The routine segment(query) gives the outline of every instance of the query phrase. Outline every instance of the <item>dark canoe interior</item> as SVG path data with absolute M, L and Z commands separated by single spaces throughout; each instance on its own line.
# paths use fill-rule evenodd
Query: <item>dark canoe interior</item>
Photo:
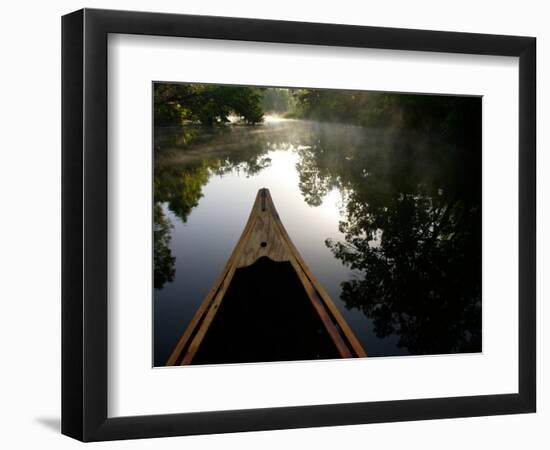
M 191 364 L 212 364 L 323 359 L 340 358 L 337 349 L 316 312 L 290 262 L 275 262 L 264 256 L 250 266 L 237 269 L 218 311 L 203 340 Z

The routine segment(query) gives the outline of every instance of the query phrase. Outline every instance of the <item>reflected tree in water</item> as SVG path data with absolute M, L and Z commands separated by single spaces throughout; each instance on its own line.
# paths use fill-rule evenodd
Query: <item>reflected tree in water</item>
M 175 258 L 172 254 L 169 245 L 171 238 L 171 230 L 173 226 L 165 216 L 159 203 L 155 205 L 153 211 L 154 225 L 153 229 L 154 253 L 154 289 L 162 289 L 167 282 L 173 281 L 175 274 Z
M 154 200 L 159 203 L 168 203 L 168 208 L 185 223 L 190 213 L 198 204 L 203 195 L 202 190 L 212 176 L 223 176 L 229 173 L 240 173 L 247 177 L 254 176 L 271 165 L 271 159 L 267 153 L 271 150 L 291 149 L 295 147 L 284 141 L 285 136 L 274 136 L 263 130 L 253 132 L 247 127 L 228 129 L 214 129 L 199 134 L 197 127 L 190 126 L 182 128 L 175 128 L 168 132 L 156 131 L 155 151 Z
M 271 159 L 264 154 L 268 147 L 257 142 L 249 147 L 246 151 L 241 150 L 227 154 L 227 152 L 217 155 L 215 151 L 210 153 L 211 159 L 203 159 L 201 153 L 199 156 L 186 154 L 185 150 L 190 142 L 195 136 L 194 130 L 184 129 L 164 135 L 158 132 L 159 139 L 156 143 L 155 152 L 161 155 L 158 159 L 162 162 L 162 153 L 168 153 L 168 157 L 173 159 L 169 159 L 170 163 L 156 165 L 154 180 L 154 207 L 153 211 L 154 225 L 154 289 L 162 289 L 166 283 L 173 282 L 175 275 L 175 259 L 169 247 L 173 226 L 165 215 L 163 209 L 163 204 L 185 224 L 191 212 L 198 204 L 203 195 L 202 190 L 212 176 L 223 176 L 228 173 L 238 171 L 250 177 L 271 165 Z M 212 146 L 212 136 L 208 142 Z M 182 157 L 179 162 L 177 156 Z
M 481 161 L 479 145 L 474 132 L 471 147 L 461 148 L 442 140 L 412 131 L 373 132 L 349 129 L 346 140 L 331 133 L 319 133 L 320 139 L 300 152 L 300 187 L 306 201 L 312 206 L 319 205 L 327 192 L 336 187 L 342 192 L 344 200 L 341 210 L 340 231 L 346 236 L 343 242 L 327 239 L 327 245 L 338 259 L 355 271 L 356 277 L 343 283 L 341 297 L 348 308 L 358 309 L 373 321 L 375 335 L 382 338 L 394 335 L 398 337 L 398 346 L 413 354 L 476 352 L 481 350 Z M 370 138 L 363 136 L 362 145 L 356 145 L 356 133 L 372 134 Z
M 175 259 L 169 247 L 173 226 L 169 219 L 165 216 L 162 205 L 167 204 L 168 208 L 185 223 L 192 209 L 198 205 L 199 200 L 202 196 L 202 188 L 208 181 L 210 174 L 210 164 L 206 161 L 193 168 L 188 168 L 182 171 L 174 170 L 163 171 L 157 174 L 154 179 L 154 204 L 153 211 L 154 225 L 153 229 L 154 251 L 154 289 L 162 289 L 166 283 L 173 281 L 175 276 Z
M 300 160 L 296 165 L 296 169 L 299 175 L 299 187 L 306 203 L 311 206 L 320 206 L 324 198 L 336 184 L 333 179 L 328 173 L 324 173 L 323 169 L 319 167 L 317 161 L 321 155 L 322 149 L 318 144 L 303 147 L 298 149 Z
M 399 336 L 399 346 L 407 349 L 410 354 L 427 354 L 481 351 L 481 275 L 480 208 L 458 200 L 448 200 L 442 195 L 431 197 L 420 193 L 413 194 L 400 194 L 384 207 L 372 213 L 367 203 L 359 203 L 353 198 L 346 203 L 347 219 L 340 224 L 345 236 L 345 242 L 327 242 L 333 253 L 347 265 L 359 271 L 363 275 L 343 283 L 341 296 L 348 307 L 358 309 L 373 320 L 376 336 L 385 337 L 395 334 Z
M 155 179 L 155 185 L 159 187 L 155 191 L 155 202 L 168 203 L 168 208 L 175 214 L 185 223 L 192 209 L 197 206 L 200 199 L 203 196 L 202 191 L 203 186 L 208 182 L 211 174 L 211 169 L 217 167 L 218 161 L 203 161 L 197 165 L 178 170 L 177 168 L 173 168 L 160 172 Z

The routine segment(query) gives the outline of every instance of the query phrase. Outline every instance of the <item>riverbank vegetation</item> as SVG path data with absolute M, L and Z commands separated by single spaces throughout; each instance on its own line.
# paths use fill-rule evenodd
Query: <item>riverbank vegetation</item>
M 460 132 L 466 130 L 475 132 L 474 140 L 478 138 L 481 130 L 479 119 L 481 108 L 481 101 L 475 101 L 470 97 L 435 95 L 404 94 L 360 91 L 325 90 L 311 89 L 298 89 L 293 92 L 295 109 L 289 115 L 295 117 L 328 122 L 348 123 L 369 128 L 404 128 L 427 132 L 442 134 L 451 139 L 462 139 Z M 473 138 L 469 134 L 468 139 Z
M 244 122 L 251 124 L 260 123 L 263 119 L 263 111 L 261 107 L 262 88 L 219 85 L 168 83 L 154 83 L 154 120 L 155 126 L 176 125 L 186 122 L 195 122 L 204 125 L 210 125 L 227 123 L 231 114 L 242 118 Z
M 371 128 L 410 128 L 424 131 L 442 133 L 454 138 L 460 138 L 457 132 L 462 128 L 474 125 L 473 121 L 477 120 L 481 102 L 472 102 L 470 97 L 435 95 L 406 94 L 360 91 L 290 88 L 268 88 L 202 84 L 156 83 L 154 87 L 154 114 L 155 126 L 178 125 L 185 123 L 195 123 L 203 125 L 218 125 L 230 123 L 230 116 L 238 117 L 244 123 L 252 125 L 261 123 L 266 115 L 276 115 L 288 118 L 298 118 L 328 122 L 346 123 Z

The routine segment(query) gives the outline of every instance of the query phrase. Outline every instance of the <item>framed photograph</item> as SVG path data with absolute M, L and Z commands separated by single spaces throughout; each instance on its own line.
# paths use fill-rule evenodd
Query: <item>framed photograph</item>
M 535 174 L 536 170 L 536 38 L 309 23 L 84 9 L 62 17 L 62 186 L 62 433 L 83 441 L 123 439 L 536 412 Z

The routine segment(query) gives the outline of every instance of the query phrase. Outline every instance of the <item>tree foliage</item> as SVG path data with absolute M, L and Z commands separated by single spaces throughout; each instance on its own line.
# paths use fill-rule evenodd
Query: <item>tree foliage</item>
M 204 125 L 211 125 L 228 122 L 231 114 L 238 116 L 247 123 L 254 124 L 263 121 L 263 111 L 261 107 L 262 89 L 258 88 L 218 85 L 195 84 L 154 83 L 154 114 L 155 126 L 171 125 L 180 124 L 184 121 L 199 122 Z
M 446 135 L 450 139 L 462 142 L 464 137 L 458 131 L 476 132 L 481 103 L 478 99 L 454 96 L 382 93 L 378 92 L 310 89 L 297 89 L 292 93 L 296 101 L 295 114 L 300 117 L 324 121 L 345 123 L 376 128 L 406 128 Z M 469 134 L 467 138 L 472 139 Z

